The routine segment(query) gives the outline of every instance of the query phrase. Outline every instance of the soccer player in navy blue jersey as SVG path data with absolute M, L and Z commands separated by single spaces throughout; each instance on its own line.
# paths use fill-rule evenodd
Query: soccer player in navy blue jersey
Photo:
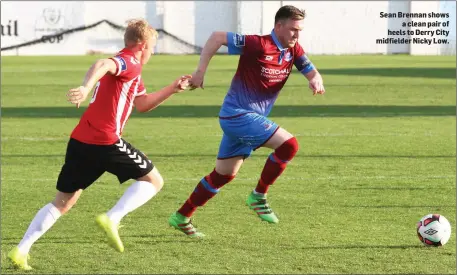
M 215 169 L 209 174 L 203 177 L 189 197 L 177 212 L 173 213 L 169 219 L 169 224 L 192 238 L 205 236 L 192 225 L 191 217 L 197 208 L 204 205 L 219 192 L 222 187 L 234 179 L 244 160 L 250 156 L 253 150 L 264 147 L 274 150 L 267 159 L 256 187 L 248 196 L 246 203 L 262 220 L 277 224 L 279 220 L 266 201 L 266 196 L 269 188 L 286 168 L 287 163 L 293 159 L 299 148 L 296 138 L 290 133 L 267 118 L 280 92 L 287 80 L 294 66 L 308 79 L 310 88 L 314 95 L 325 93 L 322 77 L 307 56 L 298 42 L 299 34 L 303 27 L 305 12 L 293 6 L 280 7 L 275 16 L 275 26 L 270 35 L 246 35 L 229 32 L 213 32 L 203 48 L 198 67 L 192 76 L 191 85 L 193 89 L 203 86 L 203 80 L 210 60 L 222 45 L 227 46 L 229 54 L 240 55 L 238 67 L 219 113 L 219 120 L 223 133 L 217 157 Z

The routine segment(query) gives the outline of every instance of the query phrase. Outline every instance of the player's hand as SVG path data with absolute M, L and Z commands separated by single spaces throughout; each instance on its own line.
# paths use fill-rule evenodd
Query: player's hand
M 177 93 L 181 92 L 187 89 L 190 83 L 188 81 L 192 79 L 192 75 L 185 75 L 180 77 L 173 82 L 174 91 Z
M 192 78 L 190 81 L 190 86 L 191 90 L 193 90 L 197 88 L 201 88 L 204 89 L 203 83 L 204 79 L 204 72 L 199 71 L 197 70 L 192 74 Z
M 309 83 L 309 88 L 313 91 L 313 95 L 319 94 L 323 94 L 325 93 L 325 89 L 323 83 L 322 78 L 318 77 L 320 78 L 315 78 L 310 80 Z
M 80 87 L 74 88 L 69 90 L 67 94 L 67 100 L 71 103 L 76 105 L 78 109 L 80 105 L 86 98 L 89 93 L 89 89 L 87 87 L 81 86 Z

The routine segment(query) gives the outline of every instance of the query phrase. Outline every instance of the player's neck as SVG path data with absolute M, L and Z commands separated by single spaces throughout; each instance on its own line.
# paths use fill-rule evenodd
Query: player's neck
M 141 60 L 142 54 L 141 52 L 135 52 L 133 53 L 134 57 L 138 60 Z

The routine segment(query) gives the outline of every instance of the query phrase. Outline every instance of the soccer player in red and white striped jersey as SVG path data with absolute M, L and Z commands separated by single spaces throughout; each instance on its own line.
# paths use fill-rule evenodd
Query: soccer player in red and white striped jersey
M 122 218 L 148 201 L 160 191 L 163 185 L 163 179 L 148 157 L 135 148 L 121 137 L 123 129 L 134 107 L 140 112 L 146 112 L 155 108 L 169 97 L 186 89 L 191 75 L 181 76 L 168 86 L 154 93 L 147 94 L 141 75 L 142 68 L 150 59 L 158 36 L 156 31 L 144 20 L 129 20 L 124 36 L 125 48 L 111 58 L 98 60 L 90 67 L 81 86 L 68 91 L 68 101 L 79 106 L 88 96 L 90 91 L 95 87 L 89 106 L 72 132 L 68 143 L 65 161 L 58 178 L 56 187 L 58 191 L 54 201 L 41 208 L 32 221 L 20 243 L 9 252 L 8 257 L 16 268 L 27 270 L 32 269 L 27 262 L 29 251 L 34 242 L 40 238 L 52 225 L 76 203 L 82 192 L 106 172 L 116 175 L 120 183 L 132 179 L 136 180 L 125 192 L 115 206 L 106 213 L 99 215 L 96 220 L 98 225 L 106 232 L 110 246 L 123 253 L 124 247 L 118 232 L 118 226 Z
M 119 138 L 132 110 L 135 101 L 141 101 L 146 92 L 141 75 L 143 65 L 129 48 L 125 48 L 115 56 L 105 61 L 111 67 L 112 73 L 104 75 L 96 85 L 88 108 L 81 118 L 79 123 L 71 134 L 71 137 L 85 143 L 104 145 L 109 145 L 115 143 Z M 84 88 L 79 88 L 84 92 Z

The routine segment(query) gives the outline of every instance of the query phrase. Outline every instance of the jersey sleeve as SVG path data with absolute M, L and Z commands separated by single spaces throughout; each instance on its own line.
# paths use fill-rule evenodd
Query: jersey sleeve
M 115 76 L 122 76 L 128 73 L 129 66 L 128 66 L 127 62 L 124 57 L 123 57 L 119 55 L 109 58 L 112 59 L 116 64 L 116 71 Z
M 258 52 L 262 48 L 261 44 L 260 37 L 256 35 L 247 35 L 231 32 L 227 32 L 227 40 L 228 54 L 233 55 L 252 54 Z
M 302 74 L 306 74 L 315 69 L 314 65 L 307 56 L 304 51 L 302 47 L 297 42 L 294 48 L 295 49 L 294 60 L 294 64 L 298 71 L 299 70 Z
M 140 79 L 138 84 L 136 96 L 141 96 L 146 94 L 146 91 L 143 80 L 140 75 Z
M 110 58 L 116 63 L 116 71 L 114 75 L 119 78 L 123 81 L 128 81 L 138 76 L 141 72 L 141 66 L 139 62 L 132 57 L 127 55 L 119 54 L 115 56 Z

